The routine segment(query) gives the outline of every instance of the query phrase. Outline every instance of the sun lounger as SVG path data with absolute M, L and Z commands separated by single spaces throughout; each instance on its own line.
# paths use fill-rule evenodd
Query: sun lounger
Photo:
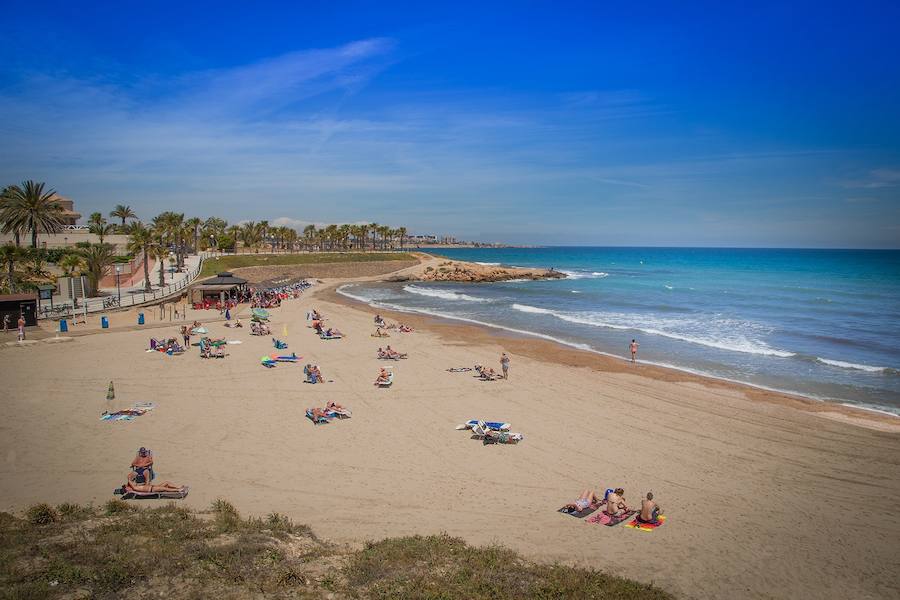
M 319 337 L 324 340 L 341 339 L 343 336 L 340 334 L 325 335 L 324 333 L 319 336 Z
M 497 431 L 509 431 L 511 424 L 504 422 L 483 421 L 481 420 L 473 419 L 466 422 L 465 424 L 457 426 L 457 429 L 470 429 L 480 425 L 485 428 Z
M 504 431 L 496 431 L 484 426 L 481 424 L 476 424 L 472 429 L 473 435 L 473 439 L 481 439 L 485 445 L 494 443 L 509 444 L 514 444 L 524 440 L 524 435 L 520 433 L 512 433 Z
M 306 409 L 306 417 L 310 419 L 314 424 L 314 425 L 327 424 L 331 421 L 325 416 L 314 417 L 311 409 Z
M 380 387 L 389 387 L 391 386 L 393 381 L 394 375 L 393 373 L 389 373 L 388 377 L 386 381 L 376 381 L 376 385 Z

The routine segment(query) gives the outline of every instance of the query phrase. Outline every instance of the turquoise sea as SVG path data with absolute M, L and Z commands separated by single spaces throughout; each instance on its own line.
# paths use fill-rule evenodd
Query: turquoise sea
M 549 247 L 521 249 L 441 249 L 434 252 L 456 259 L 501 265 L 554 268 L 570 276 L 563 280 L 471 284 L 449 283 L 386 283 L 344 286 L 341 293 L 377 306 L 470 321 L 551 339 L 572 346 L 626 358 L 632 337 L 640 343 L 639 360 L 773 389 L 900 414 L 900 250 L 868 250 Z

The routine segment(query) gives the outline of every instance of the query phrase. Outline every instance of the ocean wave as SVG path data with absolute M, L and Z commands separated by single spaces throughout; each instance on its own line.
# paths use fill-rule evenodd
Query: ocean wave
M 830 366 L 875 373 L 882 373 L 891 371 L 895 371 L 887 367 L 883 367 L 873 366 L 842 361 L 830 359 L 826 359 L 821 357 L 816 357 L 816 361 Z
M 477 264 L 485 266 L 498 266 L 502 264 L 498 262 L 481 262 L 475 261 L 475 264 Z
M 565 274 L 569 279 L 591 279 L 604 278 L 609 276 L 609 274 L 605 272 L 570 270 L 560 269 L 559 271 Z
M 455 301 L 464 301 L 484 303 L 489 303 L 495 301 L 487 298 L 481 298 L 458 292 L 428 288 L 424 288 L 414 285 L 407 285 L 403 287 L 404 291 L 418 295 Z
M 669 290 L 673 290 L 674 289 L 673 286 L 665 284 L 664 283 L 664 287 Z
M 549 315 L 567 322 L 611 329 L 638 331 L 650 335 L 656 335 L 703 346 L 729 351 L 787 358 L 796 354 L 772 348 L 762 341 L 734 333 L 741 329 L 753 329 L 753 324 L 727 319 L 678 319 L 636 314 L 576 312 L 564 312 L 526 305 L 512 304 L 513 309 L 524 313 Z M 709 337 L 685 331 L 685 329 L 696 331 L 701 328 L 713 331 L 713 335 Z

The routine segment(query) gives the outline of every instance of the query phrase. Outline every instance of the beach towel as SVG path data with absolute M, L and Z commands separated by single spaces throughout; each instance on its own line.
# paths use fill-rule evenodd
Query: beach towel
M 194 328 L 191 330 L 192 334 L 204 334 L 208 333 L 208 329 L 204 327 L 196 327 L 198 328 Z
M 578 518 L 583 518 L 592 514 L 605 504 L 604 500 L 590 505 L 585 509 L 581 511 L 571 507 L 565 506 L 559 509 L 557 512 Z
M 320 338 L 324 340 L 336 339 L 340 339 L 344 336 L 340 335 L 326 335 L 322 334 L 321 336 L 320 334 Z
M 151 493 L 145 492 L 137 492 L 131 491 L 125 492 L 123 488 L 120 488 L 114 491 L 115 494 L 121 494 L 123 500 L 136 499 L 134 500 L 151 499 L 183 499 L 189 494 L 189 489 L 186 485 L 181 492 L 155 492 Z
M 317 418 L 313 418 L 313 414 L 311 409 L 306 409 L 306 417 L 312 421 L 316 425 L 323 424 L 327 424 L 330 422 L 328 417 L 324 416 L 321 416 Z
M 154 408 L 152 403 L 137 404 L 131 408 L 113 412 L 112 413 L 104 411 L 99 420 L 108 421 L 129 421 L 148 412 Z
M 463 367 L 459 368 L 449 368 L 445 370 L 448 372 L 454 373 L 459 372 L 468 372 L 473 370 L 472 368 L 466 367 Z
M 613 517 L 603 512 L 589 517 L 584 521 L 594 524 L 599 524 L 607 526 L 614 526 L 633 517 L 638 511 L 634 510 L 630 510 L 625 513 L 617 517 Z
M 666 520 L 666 515 L 659 515 L 655 523 L 647 523 L 639 521 L 637 517 L 625 525 L 626 528 L 637 529 L 643 531 L 652 531 L 662 525 Z

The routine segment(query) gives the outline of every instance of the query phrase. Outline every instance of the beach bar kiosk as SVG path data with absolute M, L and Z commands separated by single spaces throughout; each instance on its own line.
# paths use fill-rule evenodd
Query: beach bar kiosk
M 214 277 L 203 281 L 193 286 L 190 291 L 190 303 L 193 305 L 203 304 L 207 302 L 213 304 L 223 299 L 232 299 L 237 298 L 239 293 L 245 290 L 248 282 L 244 279 L 235 276 L 229 272 L 223 272 Z
M 23 315 L 27 326 L 37 326 L 37 316 L 38 296 L 34 293 L 21 294 L 0 295 L 0 323 L 2 323 L 5 316 L 9 314 L 9 319 L 10 327 L 14 329 L 21 313 Z

